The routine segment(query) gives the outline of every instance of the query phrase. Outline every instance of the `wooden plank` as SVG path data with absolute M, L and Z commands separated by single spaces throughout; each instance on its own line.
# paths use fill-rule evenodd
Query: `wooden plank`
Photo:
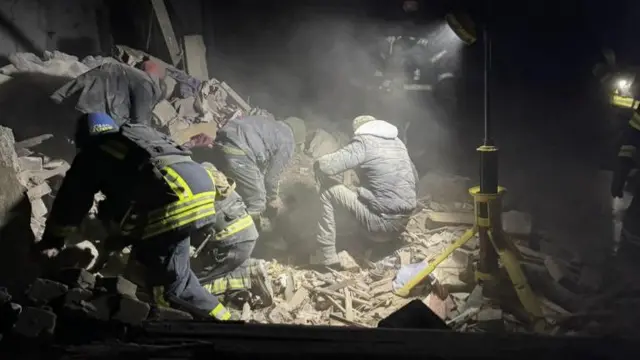
M 443 226 L 456 225 L 473 225 L 475 221 L 473 213 L 464 213 L 442 212 L 429 212 L 427 219 L 427 227 L 431 228 L 435 228 Z
M 347 287 L 355 284 L 357 280 L 353 279 L 349 279 L 341 282 L 335 283 L 325 288 L 324 289 L 328 291 L 335 291 L 340 290 Z
M 183 39 L 184 53 L 186 69 L 187 73 L 193 77 L 200 80 L 205 81 L 209 80 L 206 58 L 206 47 L 202 35 L 186 35 Z
M 170 55 L 172 63 L 175 66 L 181 61 L 181 52 L 172 25 L 164 0 L 151 0 L 152 5 L 159 25 Z
M 243 110 L 247 112 L 251 110 L 251 106 L 242 99 L 242 97 L 233 90 L 226 82 L 222 82 L 220 85 L 222 89 L 226 91 L 240 106 Z
M 331 313 L 330 316 L 330 318 L 341 322 L 347 325 L 359 327 L 368 327 L 367 325 L 353 321 L 350 321 L 342 317 L 337 314 L 333 313 Z
M 306 287 L 311 291 L 316 292 L 320 294 L 331 296 L 342 300 L 346 299 L 344 295 L 333 291 L 328 291 L 324 289 L 320 288 L 315 288 L 304 286 Z M 353 298 L 351 302 L 361 305 L 372 307 L 372 305 L 370 302 L 356 298 Z
M 353 309 L 351 293 L 348 287 L 344 289 L 345 297 L 344 301 L 345 303 L 345 318 L 349 321 L 353 321 L 354 319 L 353 313 Z
M 59 175 L 64 176 L 69 169 L 70 169 L 70 165 L 66 162 L 65 164 L 55 169 L 39 171 L 29 172 L 30 176 L 36 177 L 42 180 L 46 180 Z
M 15 143 L 15 149 L 20 149 L 29 148 L 40 144 L 47 140 L 52 138 L 54 136 L 51 134 L 45 134 L 38 136 L 34 137 L 18 142 Z

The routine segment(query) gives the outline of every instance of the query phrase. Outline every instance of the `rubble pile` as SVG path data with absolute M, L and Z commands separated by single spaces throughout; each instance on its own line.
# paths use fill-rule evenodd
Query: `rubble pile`
M 457 249 L 433 271 L 431 278 L 405 299 L 393 293 L 399 270 L 416 263 L 430 263 L 474 224 L 473 206 L 468 195 L 469 179 L 432 172 L 423 177 L 419 184 L 419 207 L 399 240 L 392 244 L 375 244 L 363 240 L 358 228 L 347 216 L 337 217 L 339 233 L 338 245 L 346 245 L 339 254 L 344 271 L 319 272 L 299 266 L 294 255 L 305 252 L 315 236 L 320 207 L 313 171 L 313 160 L 342 147 L 349 140 L 347 135 L 322 123 L 309 121 L 307 142 L 296 154 L 281 183 L 281 195 L 286 206 L 276 221 L 274 232 L 283 242 L 267 265 L 275 292 L 274 305 L 266 309 L 252 310 L 247 306 L 242 309 L 241 320 L 260 323 L 376 327 L 380 321 L 416 299 L 422 302 L 451 328 L 460 331 L 532 331 L 517 299 L 497 302 L 475 280 L 475 265 L 479 257 L 479 242 L 476 236 Z M 35 280 L 24 294 L 16 294 L 19 306 L 5 289 L 0 291 L 0 333 L 11 332 L 25 337 L 58 336 L 72 330 L 75 323 L 88 321 L 102 324 L 137 325 L 147 320 L 190 319 L 189 314 L 162 308 L 154 310 L 144 300 L 133 283 L 122 277 L 93 275 L 88 272 L 99 253 L 93 244 L 102 239 L 88 229 L 70 243 L 88 257 L 68 264 L 55 278 Z M 507 211 L 502 214 L 504 232 L 514 240 L 522 266 L 540 299 L 546 326 L 542 331 L 549 334 L 616 334 L 635 331 L 629 311 L 639 300 L 627 284 L 607 289 L 602 272 L 584 264 L 574 256 L 562 256 L 544 241 L 539 252 L 528 247 L 530 240 L 535 237 L 531 216 L 517 211 Z M 12 64 L 0 69 L 3 76 L 14 76 L 22 72 L 34 72 L 72 78 L 103 62 L 117 61 L 133 65 L 148 57 L 162 63 L 168 71 L 169 94 L 154 110 L 155 126 L 165 129 L 179 143 L 188 143 L 193 136 L 203 133 L 213 138 L 217 129 L 230 119 L 247 114 L 270 114 L 247 103 L 225 83 L 215 79 L 201 81 L 143 52 L 123 46 L 117 46 L 113 58 L 89 57 L 82 60 L 59 52 L 48 53 L 41 59 L 32 54 L 15 54 L 10 57 Z M 71 165 L 64 159 L 51 158 L 35 149 L 55 135 L 47 134 L 15 142 L 10 129 L 0 127 L 0 195 L 14 203 L 18 196 L 26 197 L 31 205 L 31 229 L 36 242 L 42 235 L 47 213 L 60 181 Z M 356 173 L 349 170 L 334 180 L 352 188 L 359 183 Z M 4 224 L 11 220 L 11 213 L 0 203 Z
M 509 302 L 497 302 L 477 285 L 474 277 L 475 265 L 479 257 L 479 243 L 477 235 L 457 249 L 433 271 L 430 283 L 420 287 L 406 299 L 395 294 L 393 283 L 400 269 L 411 264 L 432 261 L 474 224 L 473 206 L 468 195 L 469 179 L 431 172 L 420 180 L 420 210 L 414 215 L 396 247 L 376 255 L 381 244 L 369 244 L 360 249 L 340 252 L 341 264 L 348 270 L 323 273 L 297 266 L 291 257 L 269 261 L 269 270 L 276 294 L 275 305 L 269 309 L 243 313 L 243 319 L 257 322 L 370 327 L 376 327 L 380 321 L 415 299 L 420 300 L 452 328 L 458 331 L 504 331 L 529 332 L 533 330 L 512 288 Z M 530 240 L 541 236 L 534 233 L 531 215 L 512 210 L 502 213 L 503 229 L 516 246 L 522 267 L 539 299 L 546 326 L 542 331 L 548 334 L 623 334 L 629 331 L 628 315 L 605 308 L 614 296 L 606 287 L 601 270 L 582 263 L 578 257 L 562 249 L 548 239 L 540 239 L 542 251 L 535 251 L 529 247 Z M 313 238 L 318 205 L 316 192 L 308 192 L 304 200 L 286 211 L 294 218 L 287 223 L 296 228 L 297 241 Z M 282 193 L 286 195 L 301 184 L 313 190 L 312 157 L 307 146 L 284 175 Z M 627 299 L 614 301 L 620 309 L 637 300 L 637 296 L 627 293 Z M 338 241 L 363 242 L 342 226 L 343 239 Z M 620 295 L 621 289 L 614 293 Z
M 81 60 L 74 56 L 57 51 L 47 52 L 41 58 L 32 53 L 14 53 L 9 58 L 10 64 L 0 69 L 0 74 L 5 75 L 0 79 L 2 83 L 22 73 L 34 73 L 66 78 L 74 78 L 92 68 L 108 62 L 121 62 L 134 66 L 148 57 L 162 64 L 168 74 L 165 80 L 167 87 L 166 97 L 153 110 L 153 122 L 155 126 L 165 131 L 180 143 L 187 143 L 193 136 L 203 133 L 211 137 L 215 137 L 216 130 L 230 119 L 247 114 L 264 114 L 272 116 L 265 110 L 252 107 L 227 84 L 214 78 L 204 81 L 199 80 L 168 64 L 141 51 L 120 45 L 114 47 L 113 57 L 89 56 Z
M 160 307 L 152 309 L 147 302 L 141 301 L 137 296 L 137 286 L 121 276 L 109 277 L 95 276 L 84 269 L 74 268 L 62 269 L 53 279 L 37 278 L 24 294 L 20 294 L 22 300 L 20 304 L 15 303 L 6 289 L 0 288 L 0 314 L 3 318 L 1 335 L 15 335 L 26 338 L 52 339 L 55 335 L 57 341 L 79 341 L 94 340 L 107 335 L 108 331 L 118 325 L 138 325 L 147 320 L 189 320 L 194 318 L 189 314 L 178 310 Z M 91 324 L 93 332 L 81 334 L 73 327 L 79 324 Z

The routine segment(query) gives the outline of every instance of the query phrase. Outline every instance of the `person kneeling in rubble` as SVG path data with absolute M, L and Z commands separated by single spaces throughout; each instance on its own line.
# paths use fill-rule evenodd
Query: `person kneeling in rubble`
M 152 112 L 155 106 L 169 94 L 165 80 L 166 73 L 158 64 L 150 60 L 142 62 L 139 69 L 126 64 L 114 63 L 105 63 L 82 74 L 67 83 L 57 90 L 51 97 L 58 105 L 79 92 L 81 92 L 77 99 L 76 109 L 85 114 L 103 112 L 111 116 L 119 126 L 126 122 L 141 123 L 151 126 Z
M 372 241 L 390 241 L 397 238 L 404 230 L 417 203 L 416 186 L 417 173 L 404 144 L 398 137 L 398 129 L 388 122 L 366 115 L 357 117 L 353 121 L 354 135 L 350 143 L 335 152 L 319 157 L 314 164 L 314 170 L 321 187 L 322 216 L 318 224 L 316 251 L 310 255 L 310 265 L 320 265 L 340 268 L 340 263 L 336 250 L 336 232 L 335 213 L 336 207 L 343 207 L 363 226 Z M 343 185 L 327 186 L 327 177 L 339 174 L 353 168 L 358 172 L 361 185 L 355 192 Z
M 212 175 L 216 184 L 216 219 L 212 226 L 199 233 L 204 238 L 198 249 L 202 249 L 202 256 L 198 252 L 195 256 L 204 266 L 203 271 L 196 271 L 199 281 L 208 291 L 217 296 L 224 297 L 225 303 L 232 302 L 238 306 L 250 299 L 253 308 L 270 306 L 273 301 L 273 293 L 264 265 L 264 261 L 250 258 L 259 235 L 252 218 L 246 211 L 246 207 L 242 199 L 235 190 L 235 181 L 229 179 L 212 164 L 206 162 L 202 164 Z
M 283 206 L 282 201 L 279 196 L 279 180 L 281 174 L 292 158 L 296 146 L 304 143 L 306 139 L 306 126 L 302 119 L 291 117 L 281 121 L 277 121 L 271 117 L 256 115 L 232 119 L 217 132 L 214 149 L 215 153 L 215 165 L 224 173 L 235 180 L 237 185 L 236 190 L 245 202 L 249 214 L 256 219 L 265 220 L 260 216 L 268 209 L 267 218 L 272 213 L 277 213 Z M 259 224 L 261 230 L 265 230 L 264 224 Z
M 210 173 L 190 157 L 191 153 L 157 131 L 145 125 L 127 123 L 118 127 L 113 119 L 105 113 L 84 114 L 77 122 L 75 140 L 79 151 L 66 175 L 54 201 L 42 240 L 33 247 L 34 254 L 51 258 L 58 254 L 67 236 L 76 230 L 91 208 L 96 193 L 101 192 L 106 198 L 99 211 L 109 213 L 100 215 L 120 225 L 122 247 L 131 245 L 134 259 L 146 268 L 146 285 L 152 287 L 155 301 L 158 306 L 171 306 L 188 312 L 198 317 L 221 320 L 231 320 L 231 313 L 211 294 L 202 287 L 190 267 L 190 237 L 194 231 L 213 224 L 216 220 L 215 200 L 216 188 Z

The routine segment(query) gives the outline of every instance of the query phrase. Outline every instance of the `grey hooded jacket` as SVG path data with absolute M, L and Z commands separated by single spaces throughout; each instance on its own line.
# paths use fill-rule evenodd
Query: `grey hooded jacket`
M 416 208 L 417 199 L 416 193 L 417 173 L 404 144 L 397 136 L 399 131 L 394 125 L 382 120 L 374 120 L 361 125 L 356 131 L 350 143 L 336 152 L 322 156 L 317 160 L 320 171 L 329 176 L 338 174 L 352 168 L 356 168 L 361 184 L 358 193 L 360 200 L 368 206 L 372 212 L 379 214 L 392 215 L 408 214 Z
M 217 145 L 230 145 L 241 149 L 246 157 L 258 167 L 264 176 L 264 183 L 267 199 L 274 198 L 278 193 L 278 187 L 279 177 L 291 159 L 295 149 L 295 142 L 291 128 L 284 122 L 275 120 L 271 117 L 256 115 L 233 119 L 223 126 L 217 133 L 215 141 Z
M 64 85 L 50 97 L 56 102 L 61 103 L 79 92 L 76 109 L 83 113 L 103 112 L 108 114 L 120 125 L 128 121 L 151 125 L 152 113 L 153 109 L 162 98 L 162 92 L 158 79 L 140 70 L 125 64 L 111 63 L 106 63 L 82 74 Z

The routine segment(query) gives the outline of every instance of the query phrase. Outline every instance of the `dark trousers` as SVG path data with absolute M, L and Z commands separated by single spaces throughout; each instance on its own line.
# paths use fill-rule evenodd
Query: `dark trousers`
M 161 305 L 164 300 L 171 306 L 203 317 L 209 317 L 210 312 L 219 305 L 218 298 L 204 289 L 191 269 L 190 262 L 190 237 L 188 232 L 180 231 L 162 234 L 156 237 L 144 240 L 134 245 L 132 253 L 134 259 L 146 268 L 147 285 L 152 289 L 156 301 Z M 165 297 L 159 299 L 159 295 Z

